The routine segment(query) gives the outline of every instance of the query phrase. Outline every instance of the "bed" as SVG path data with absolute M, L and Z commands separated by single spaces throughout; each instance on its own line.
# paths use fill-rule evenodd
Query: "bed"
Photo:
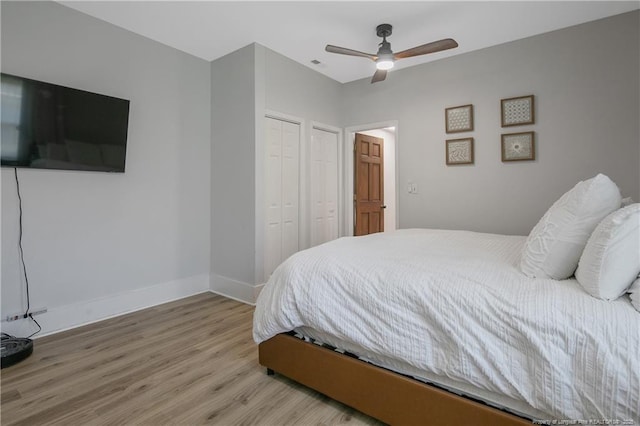
M 532 420 L 542 423 L 554 420 L 640 424 L 640 316 L 626 295 L 610 302 L 587 294 L 575 279 L 531 278 L 522 273 L 519 264 L 526 237 L 443 230 L 410 229 L 359 237 L 346 237 L 294 254 L 276 270 L 258 298 L 254 319 L 254 340 L 259 343 L 260 364 L 390 424 L 530 424 Z

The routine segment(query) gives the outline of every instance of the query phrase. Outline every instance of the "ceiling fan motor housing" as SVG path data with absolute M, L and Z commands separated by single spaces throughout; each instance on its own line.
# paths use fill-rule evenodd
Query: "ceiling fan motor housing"
M 389 60 L 393 61 L 393 53 L 391 49 L 390 43 L 386 41 L 386 37 L 390 36 L 392 32 L 392 26 L 389 24 L 381 24 L 376 27 L 376 32 L 378 36 L 383 38 L 383 41 L 379 45 L 379 49 L 376 55 L 381 59 L 389 61 Z
M 381 24 L 376 27 L 376 33 L 378 37 L 382 37 L 384 38 L 390 36 L 392 33 L 392 25 L 388 24 Z

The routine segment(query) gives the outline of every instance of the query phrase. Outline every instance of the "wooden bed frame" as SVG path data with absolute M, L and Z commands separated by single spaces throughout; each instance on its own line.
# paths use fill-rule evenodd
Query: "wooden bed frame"
M 259 363 L 267 368 L 269 374 L 276 372 L 283 375 L 390 425 L 486 425 L 505 426 L 530 425 L 531 421 L 472 400 L 454 394 L 403 375 L 369 364 L 358 359 L 300 339 L 288 334 L 280 334 L 259 344 Z

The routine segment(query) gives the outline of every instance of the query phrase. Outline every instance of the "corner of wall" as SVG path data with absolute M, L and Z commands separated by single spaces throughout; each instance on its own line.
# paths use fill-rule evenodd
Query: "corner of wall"
M 262 45 L 255 43 L 254 58 L 254 71 L 255 103 L 254 107 L 255 129 L 255 201 L 254 208 L 255 232 L 254 283 L 260 283 L 264 274 L 264 231 L 265 197 L 263 185 L 265 172 L 263 159 L 265 158 L 265 128 L 264 119 L 266 104 L 266 85 L 265 81 L 266 65 L 266 50 Z
M 210 291 L 228 298 L 230 298 L 246 304 L 254 305 L 263 286 L 263 284 L 257 285 L 250 284 L 212 273 L 210 277 Z
M 257 228 L 256 209 L 256 188 L 261 182 L 257 176 L 262 176 L 256 168 L 256 153 L 260 145 L 258 138 L 263 137 L 261 116 L 264 102 L 264 77 L 260 70 L 264 63 L 264 48 L 255 42 L 212 62 L 212 118 L 211 122 L 212 166 L 212 224 L 210 282 L 210 291 L 248 303 L 253 303 L 253 287 L 255 282 L 261 278 L 261 270 L 257 271 L 256 244 L 261 228 Z

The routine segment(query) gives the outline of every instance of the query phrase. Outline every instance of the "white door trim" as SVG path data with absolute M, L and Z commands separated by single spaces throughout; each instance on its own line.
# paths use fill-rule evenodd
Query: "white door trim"
M 310 125 L 311 129 L 315 129 L 336 134 L 338 141 L 338 187 L 339 191 L 338 196 L 338 223 L 339 225 L 338 236 L 345 236 L 344 219 L 344 167 L 340 165 L 344 164 L 343 156 L 344 150 L 344 142 L 343 131 L 341 128 L 314 121 L 311 121 Z M 305 230 L 306 236 L 306 241 L 310 242 L 310 226 Z M 311 155 L 309 151 L 308 157 L 305 160 L 308 165 L 310 162 Z M 310 188 L 308 185 L 305 189 L 308 194 L 310 194 Z M 310 203 L 310 196 L 305 199 L 306 203 Z M 303 246 L 308 248 L 308 245 Z
M 354 183 L 353 179 L 354 173 L 354 153 L 355 133 L 365 131 L 393 127 L 395 128 L 395 162 L 396 164 L 394 177 L 396 190 L 396 229 L 399 229 L 399 201 L 398 178 L 398 157 L 399 127 L 398 120 L 391 120 L 381 122 L 345 127 L 345 139 L 349 142 L 344 144 L 344 194 L 343 198 L 344 202 L 344 223 L 343 228 L 345 236 L 353 236 L 354 232 L 354 212 L 353 203 Z
M 264 114 L 265 118 L 271 118 L 276 119 L 282 121 L 286 121 L 291 123 L 300 125 L 302 127 L 305 121 L 303 118 L 271 110 L 265 110 Z

